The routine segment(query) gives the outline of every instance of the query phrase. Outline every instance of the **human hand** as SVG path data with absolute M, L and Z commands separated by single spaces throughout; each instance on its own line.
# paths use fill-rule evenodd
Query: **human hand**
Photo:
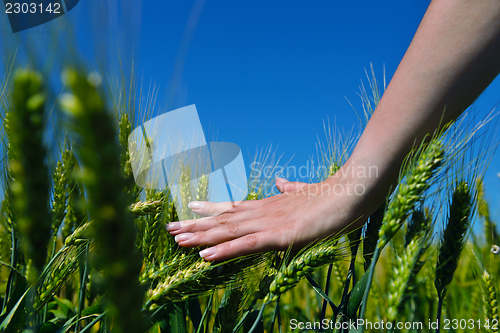
M 366 221 L 360 208 L 361 198 L 354 193 L 354 184 L 339 175 L 335 175 L 322 182 L 314 184 L 296 182 L 289 182 L 283 179 L 277 179 L 276 185 L 282 194 L 260 200 L 242 202 L 233 208 L 230 203 L 191 202 L 190 207 L 194 213 L 207 217 L 170 223 L 167 227 L 168 232 L 175 237 L 176 242 L 183 247 L 211 246 L 200 252 L 200 256 L 207 260 L 224 260 L 248 254 L 273 250 L 285 250 L 291 245 L 295 248 L 300 248 L 312 242 L 359 226 Z

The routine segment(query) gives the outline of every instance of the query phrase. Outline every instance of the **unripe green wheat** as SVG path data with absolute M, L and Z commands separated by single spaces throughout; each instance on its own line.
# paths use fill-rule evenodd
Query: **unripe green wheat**
M 482 179 L 478 179 L 476 187 L 477 189 L 477 207 L 478 215 L 484 218 L 484 227 L 487 244 L 491 246 L 491 245 L 495 244 L 496 241 L 500 240 L 500 236 L 498 235 L 497 226 L 495 222 L 491 219 L 490 214 L 489 205 L 485 198 L 484 187 Z
M 153 283 L 157 282 L 163 278 L 174 274 L 176 270 L 178 270 L 188 266 L 191 261 L 186 253 L 178 251 L 175 255 L 170 258 L 168 262 L 162 261 L 155 266 L 146 267 L 146 268 L 141 275 L 140 280 L 141 284 Z
M 93 221 L 88 221 L 79 227 L 75 229 L 73 233 L 68 236 L 65 240 L 65 246 L 77 245 L 86 241 L 92 237 L 91 229 Z
M 340 168 L 340 166 L 336 163 L 331 163 L 328 168 L 328 175 L 329 177 L 334 175 Z
M 121 146 L 121 150 L 120 160 L 123 172 L 125 176 L 132 175 L 132 169 L 130 159 L 130 155 L 128 149 L 128 139 L 131 132 L 132 127 L 128 116 L 126 112 L 123 112 L 120 116 L 118 124 L 119 129 L 118 136 L 118 140 Z
M 143 201 L 139 201 L 131 205 L 130 208 L 131 213 L 136 217 L 152 214 L 156 214 L 160 213 L 165 202 L 163 198 L 161 199 L 154 199 Z
M 252 191 L 248 193 L 246 200 L 256 200 L 260 199 L 260 197 L 259 193 L 255 191 Z
M 180 185 L 181 189 L 180 196 L 182 210 L 179 213 L 179 220 L 186 220 L 194 218 L 194 214 L 188 206 L 188 203 L 192 201 L 193 197 L 192 193 L 195 189 L 191 188 L 191 168 L 188 166 L 184 166 L 181 168 Z
M 158 244 L 158 238 L 160 231 L 165 225 L 160 207 L 155 213 L 145 220 L 145 225 L 143 239 L 143 255 L 145 264 L 148 265 L 152 264 L 154 260 L 156 251 Z M 165 192 L 161 191 L 155 193 L 150 196 L 153 201 L 165 202 Z
M 418 158 L 413 160 L 409 166 L 409 170 L 405 176 L 400 182 L 393 195 L 383 219 L 383 223 L 379 231 L 379 238 L 372 261 L 369 268 L 367 286 L 364 292 L 359 318 L 364 319 L 371 285 L 373 279 L 376 263 L 383 249 L 397 232 L 413 209 L 416 203 L 423 198 L 420 197 L 430 185 L 429 182 L 443 161 L 444 155 L 442 144 L 438 138 L 434 138 L 429 144 L 422 146 L 418 153 Z M 364 333 L 364 325 L 360 330 Z
M 397 257 L 396 266 L 394 269 L 394 273 L 393 278 L 389 285 L 387 316 L 388 321 L 393 322 L 403 313 L 405 301 L 408 297 L 410 295 L 412 283 L 415 282 L 414 278 L 422 266 L 418 264 L 419 261 L 425 249 L 425 236 L 415 236 L 406 247 L 401 257 Z
M 435 285 L 439 295 L 441 296 L 447 285 L 452 281 L 454 273 L 457 267 L 459 258 L 465 243 L 466 237 L 470 224 L 470 217 L 473 205 L 473 198 L 471 194 L 469 186 L 466 182 L 461 181 L 456 187 L 453 193 L 449 213 L 449 217 L 447 225 L 440 242 L 439 253 L 436 269 Z
M 379 239 L 377 247 L 383 249 L 400 228 L 418 200 L 420 200 L 423 193 L 430 185 L 429 181 L 434 174 L 438 167 L 442 164 L 444 155 L 441 142 L 433 139 L 419 157 L 415 165 L 412 165 L 408 173 L 398 187 L 392 199 L 384 216 L 383 223 L 379 232 Z
M 341 255 L 341 253 L 337 244 L 331 240 L 328 241 L 314 246 L 304 251 L 290 262 L 288 265 L 282 267 L 276 275 L 269 288 L 269 293 L 264 299 L 264 303 L 277 300 L 278 296 L 292 288 L 304 277 L 323 265 L 331 263 L 339 259 Z
M 42 270 L 47 256 L 47 246 L 51 237 L 52 225 L 52 220 L 49 208 L 49 174 L 45 163 L 46 151 L 43 144 L 44 126 L 45 94 L 42 87 L 42 79 L 39 74 L 29 70 L 19 70 L 14 74 L 13 87 L 13 109 L 8 115 L 8 134 L 11 147 L 9 154 L 11 175 L 13 179 L 11 187 L 18 219 L 19 230 L 22 235 L 21 245 L 27 258 L 33 259 L 34 268 L 39 274 Z
M 110 312 L 113 318 L 113 330 L 118 333 L 123 332 L 139 332 L 143 330 L 143 323 L 139 313 L 143 296 L 138 280 L 142 264 L 141 255 L 135 251 L 136 230 L 132 218 L 127 212 L 126 185 L 120 162 L 121 150 L 116 138 L 116 128 L 112 117 L 108 112 L 99 91 L 98 80 L 94 80 L 90 75 L 88 79 L 72 70 L 67 70 L 63 75 L 64 83 L 71 88 L 72 93 L 63 95 L 60 100 L 62 107 L 71 118 L 72 128 L 78 137 L 76 149 L 82 164 L 80 176 L 85 184 L 87 196 L 86 204 L 92 222 L 90 229 L 96 245 L 96 254 L 94 262 L 98 267 L 105 269 L 103 287 L 108 291 Z
M 67 174 L 67 192 L 68 190 L 66 205 L 67 209 L 62 230 L 62 240 L 64 244 L 66 239 L 72 232 L 86 221 L 86 214 L 76 205 L 79 203 L 81 204 L 83 200 L 83 188 L 81 182 L 77 181 L 75 176 L 80 170 L 79 166 L 71 146 L 68 146 L 62 154 L 63 165 L 65 169 L 65 173 Z
M 53 173 L 53 181 L 54 183 L 52 211 L 53 223 L 52 222 L 53 235 L 57 235 L 60 226 L 64 218 L 66 210 L 66 203 L 67 195 L 66 190 L 67 178 L 67 174 L 65 169 L 61 161 L 58 161 Z
M 495 285 L 492 279 L 490 274 L 485 270 L 483 273 L 482 278 L 485 288 L 484 300 L 484 304 L 485 320 L 489 321 L 490 327 L 489 332 L 493 332 L 495 333 L 499 332 L 499 328 L 500 324 L 499 319 L 499 315 L 498 302 Z
M 122 171 L 125 179 L 126 187 L 125 193 L 126 191 L 127 200 L 134 201 L 137 197 L 139 195 L 140 189 L 137 185 L 134 178 L 131 162 L 131 157 L 128 148 L 128 138 L 131 133 L 132 127 L 127 112 L 123 112 L 119 117 L 118 126 L 118 140 L 120 144 L 121 148 L 120 162 Z
M 188 288 L 190 284 L 199 284 L 198 280 L 211 269 L 211 263 L 203 260 L 199 260 L 186 268 L 177 270 L 173 275 L 169 276 L 164 280 L 158 284 L 156 288 L 148 291 L 148 299 L 154 303 L 160 302 L 163 299 L 172 297 L 173 298 L 178 298 L 182 299 L 186 296 L 185 292 L 188 292 Z
M 245 269 L 252 266 L 257 267 L 260 261 L 260 256 L 252 256 L 239 258 L 223 264 L 216 264 L 200 259 L 194 262 L 187 255 L 184 261 L 190 263 L 186 266 L 180 264 L 178 269 L 165 277 L 153 288 L 148 291 L 147 296 L 146 308 L 153 309 L 159 305 L 171 300 L 184 300 L 207 292 L 220 285 L 232 283 L 235 278 L 242 278 L 241 274 L 246 273 Z
M 206 175 L 202 175 L 198 180 L 198 185 L 196 191 L 196 201 L 206 201 L 208 200 L 209 192 L 209 177 Z
M 404 310 L 404 306 L 407 299 L 411 296 L 412 290 L 416 284 L 415 280 L 416 276 L 423 266 L 421 260 L 422 256 L 427 248 L 430 230 L 430 219 L 427 218 L 422 210 L 415 210 L 408 225 L 408 228 L 405 237 L 405 247 L 402 256 L 396 258 L 396 265 L 392 279 L 389 285 L 389 290 L 387 314 L 387 319 L 391 322 L 395 322 L 398 317 Z
M 15 229 L 13 225 L 12 216 L 13 216 L 11 196 L 10 186 L 7 183 L 4 193 L 4 198 L 1 205 L 0 220 L 0 225 L 1 229 L 0 236 L 0 260 L 7 262 L 11 262 L 12 250 L 12 234 L 15 233 Z M 14 228 L 14 230 L 11 229 Z M 3 274 L 3 268 L 2 271 Z
M 66 215 L 62 229 L 62 239 L 63 243 L 65 243 L 67 239 L 73 232 L 75 227 L 78 223 L 77 220 L 77 216 L 75 204 L 75 196 L 70 193 L 67 200 L 67 211 Z
M 347 274 L 345 266 L 343 262 L 341 261 L 336 261 L 332 262 L 332 270 L 334 274 L 335 279 L 341 287 L 342 286 L 344 285 Z
M 244 287 L 233 288 L 230 287 L 225 291 L 215 318 L 215 321 L 213 331 L 215 333 L 231 333 L 236 325 L 237 324 L 239 312 L 242 304 L 242 300 L 244 293 Z
M 44 271 L 40 278 L 36 288 L 36 295 L 34 301 L 33 308 L 37 311 L 41 309 L 47 302 L 51 300 L 53 295 L 57 293 L 68 281 L 77 270 L 79 265 L 78 258 L 84 251 L 89 241 L 88 240 L 76 246 L 72 245 L 66 247 L 59 252 Z

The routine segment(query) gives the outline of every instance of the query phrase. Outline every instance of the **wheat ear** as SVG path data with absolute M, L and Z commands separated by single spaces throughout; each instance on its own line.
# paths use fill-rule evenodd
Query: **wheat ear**
M 499 315 L 498 302 L 496 290 L 495 285 L 492 279 L 490 274 L 485 270 L 483 273 L 482 278 L 485 288 L 484 300 L 484 304 L 485 320 L 489 321 L 490 327 L 489 331 L 493 333 L 498 333 L 500 324 L 499 321 Z
M 153 288 L 148 291 L 147 296 L 146 308 L 153 309 L 169 300 L 184 300 L 207 292 L 219 286 L 234 282 L 236 278 L 240 279 L 242 273 L 246 273 L 246 269 L 253 266 L 255 267 L 259 265 L 261 261 L 260 256 L 252 256 L 240 258 L 221 264 L 216 264 L 200 259 L 191 264 L 191 259 L 187 255 L 184 261 L 188 263 L 184 268 L 181 262 L 177 271 L 171 275 L 166 276 Z
M 121 150 L 116 138 L 116 127 L 112 117 L 108 112 L 100 92 L 99 80 L 95 80 L 95 73 L 87 78 L 73 70 L 66 70 L 63 74 L 64 83 L 71 88 L 72 93 L 64 94 L 60 100 L 62 108 L 70 117 L 72 129 L 78 137 L 76 149 L 81 161 L 81 177 L 85 184 L 87 196 L 87 208 L 92 221 L 90 229 L 96 248 L 95 264 L 104 270 L 103 287 L 108 291 L 110 313 L 113 318 L 113 330 L 118 333 L 125 332 L 140 332 L 144 329 L 140 312 L 143 294 L 138 282 L 142 264 L 141 255 L 135 251 L 136 230 L 133 220 L 127 212 L 127 199 L 124 193 L 126 189 L 120 162 Z
M 44 267 L 47 254 L 47 247 L 51 237 L 52 225 L 52 217 L 49 208 L 49 174 L 45 164 L 46 150 L 43 144 L 45 103 L 46 97 L 42 85 L 42 78 L 40 74 L 29 70 L 19 70 L 14 73 L 13 88 L 13 110 L 7 114 L 7 131 L 11 148 L 9 154 L 11 175 L 13 179 L 11 186 L 21 237 L 21 245 L 27 258 L 33 260 L 34 269 L 40 273 Z
M 292 288 L 304 277 L 316 269 L 326 264 L 332 263 L 342 257 L 342 255 L 338 242 L 331 239 L 303 251 L 291 261 L 288 265 L 284 265 L 278 272 L 270 285 L 268 294 L 264 299 L 264 304 L 275 300 L 283 293 Z
M 461 253 L 465 243 L 466 237 L 470 224 L 470 217 L 473 205 L 473 198 L 468 185 L 465 181 L 461 181 L 456 186 L 452 195 L 448 222 L 445 230 L 442 236 L 439 248 L 439 253 L 436 268 L 435 286 L 438 294 L 438 308 L 437 313 L 438 327 L 436 331 L 439 332 L 440 321 L 443 302 L 446 295 L 446 288 L 450 283 L 456 270 Z
M 389 292 L 387 314 L 388 321 L 394 323 L 403 311 L 406 300 L 411 296 L 412 288 L 414 284 L 416 276 L 422 267 L 421 260 L 422 256 L 427 248 L 430 230 L 430 225 L 423 212 L 417 209 L 414 213 L 406 235 L 406 243 L 405 248 L 401 257 L 397 257 L 397 262 L 392 280 L 389 285 Z
M 371 283 L 373 279 L 374 270 L 381 251 L 388 243 L 400 228 L 426 189 L 430 186 L 429 182 L 443 161 L 444 155 L 442 144 L 440 140 L 435 137 L 428 145 L 423 147 L 416 161 L 410 165 L 409 171 L 401 181 L 388 205 L 387 211 L 384 216 L 382 225 L 379 231 L 379 238 L 372 261 L 369 268 L 367 286 L 363 298 L 360 314 L 360 318 L 364 319 Z M 364 333 L 364 325 L 361 329 L 361 333 Z

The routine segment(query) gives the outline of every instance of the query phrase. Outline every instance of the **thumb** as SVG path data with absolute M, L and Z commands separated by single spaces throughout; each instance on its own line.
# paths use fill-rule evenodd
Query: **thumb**
M 285 179 L 281 178 L 277 178 L 276 181 L 276 186 L 281 193 L 288 192 L 293 192 L 298 190 L 304 187 L 305 186 L 309 185 L 308 183 L 300 182 L 291 182 Z

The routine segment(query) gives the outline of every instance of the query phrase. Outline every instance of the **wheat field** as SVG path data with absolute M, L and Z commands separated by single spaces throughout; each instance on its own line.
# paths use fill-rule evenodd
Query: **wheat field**
M 128 87 L 121 83 L 111 90 L 100 74 L 67 68 L 61 75 L 66 89 L 52 102 L 43 75 L 25 68 L 11 68 L 2 80 L 1 103 L 3 151 L 2 186 L 3 193 L 0 220 L 0 295 L 1 299 L 0 332 L 294 332 L 309 331 L 332 332 L 499 332 L 498 288 L 500 239 L 495 221 L 491 219 L 481 180 L 492 150 L 478 152 L 471 149 L 472 141 L 488 142 L 487 119 L 474 125 L 464 116 L 412 151 L 402 169 L 399 184 L 362 229 L 314 243 L 297 252 L 279 251 L 257 254 L 220 263 L 204 262 L 196 249 L 180 248 L 166 231 L 166 225 L 189 212 L 177 212 L 169 190 L 142 190 L 134 181 L 131 162 L 135 157 L 128 150 L 128 138 L 134 126 L 148 119 L 152 105 L 138 106 L 134 79 Z M 318 161 L 329 171 L 312 177 L 318 181 L 333 175 L 346 160 L 356 138 L 343 137 L 329 131 L 327 142 L 318 149 Z M 258 200 L 273 194 L 270 189 L 273 179 L 252 180 L 247 200 Z M 183 187 L 180 200 L 187 201 L 192 197 L 202 200 L 207 197 L 208 179 L 202 178 L 196 188 Z M 55 125 L 60 140 L 54 145 L 47 145 L 48 119 L 51 112 L 57 112 L 61 123 Z M 377 87 L 370 96 L 364 91 L 363 108 L 368 119 L 380 97 Z M 273 165 L 272 159 L 264 152 L 261 165 Z M 481 234 L 471 232 L 473 223 L 483 225 Z

